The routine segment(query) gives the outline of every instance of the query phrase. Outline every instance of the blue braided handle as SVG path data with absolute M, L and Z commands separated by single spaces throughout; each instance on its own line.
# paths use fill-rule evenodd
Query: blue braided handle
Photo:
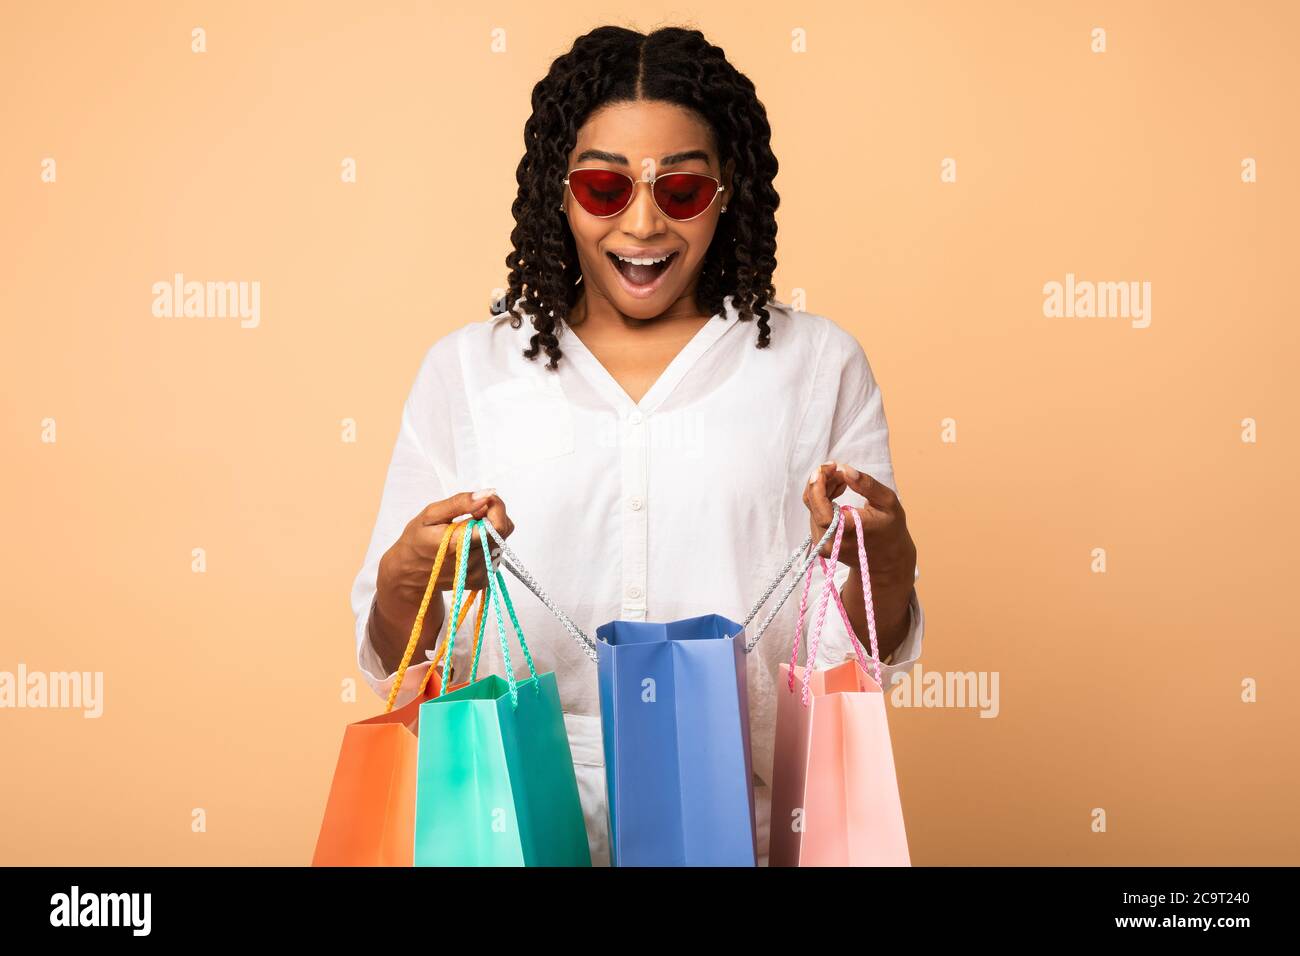
M 448 692 L 450 672 L 460 610 L 464 600 L 469 553 L 472 548 L 472 538 L 468 538 L 471 526 L 467 525 L 463 531 L 460 545 L 457 550 L 457 559 L 456 574 L 453 595 L 453 603 L 449 619 L 450 625 L 438 696 L 442 696 Z M 475 666 L 477 666 L 477 650 L 476 648 Z
M 496 620 L 498 635 L 502 651 L 505 675 L 510 691 L 512 708 L 518 708 L 517 682 L 514 675 L 509 653 L 508 640 L 502 614 L 503 599 L 517 638 L 534 682 L 535 691 L 540 694 L 540 682 L 530 650 L 527 644 L 499 567 L 493 564 L 485 528 L 486 521 L 482 519 L 472 519 L 467 526 L 467 533 L 477 530 L 484 556 L 490 595 Z

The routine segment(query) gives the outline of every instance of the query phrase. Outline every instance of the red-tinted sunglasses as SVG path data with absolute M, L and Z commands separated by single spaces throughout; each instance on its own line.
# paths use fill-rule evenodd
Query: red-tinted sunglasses
M 656 206 L 667 218 L 681 222 L 696 218 L 705 212 L 724 188 L 718 179 L 704 174 L 689 172 L 672 172 L 647 181 Z M 579 205 L 590 214 L 599 218 L 608 218 L 623 212 L 629 205 L 634 194 L 636 181 L 625 173 L 603 168 L 579 168 L 569 172 L 564 182 Z

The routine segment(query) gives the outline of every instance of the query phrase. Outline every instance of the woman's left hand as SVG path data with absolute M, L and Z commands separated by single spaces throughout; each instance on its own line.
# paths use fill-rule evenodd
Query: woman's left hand
M 878 622 L 900 640 L 907 628 L 908 608 L 914 587 L 917 551 L 906 524 L 906 516 L 897 495 L 886 485 L 850 466 L 831 461 L 817 467 L 805 486 L 803 500 L 809 511 L 813 542 L 819 541 L 828 528 L 837 505 L 833 501 L 848 488 L 862 496 L 867 504 L 857 511 L 861 518 L 870 575 L 871 589 Z M 847 515 L 838 559 L 860 575 L 856 526 Z M 828 541 L 821 550 L 822 557 L 830 558 L 832 542 Z M 860 604 L 860 585 L 856 585 L 859 594 L 853 605 Z M 846 586 L 846 595 L 854 593 Z

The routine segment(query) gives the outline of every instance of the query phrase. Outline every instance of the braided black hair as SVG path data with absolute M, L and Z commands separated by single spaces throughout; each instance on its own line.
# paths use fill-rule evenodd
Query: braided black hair
M 712 129 L 722 166 L 734 159 L 732 190 L 727 198 L 728 214 L 720 218 L 696 287 L 696 305 L 707 314 L 719 314 L 729 294 L 741 320 L 757 319 L 759 349 L 770 343 L 767 303 L 773 300 L 778 196 L 772 183 L 779 167 L 770 147 L 770 125 L 753 83 L 728 62 L 723 51 L 697 30 L 669 27 L 646 34 L 615 26 L 602 26 L 578 38 L 569 51 L 556 59 L 532 93 L 533 112 L 524 126 L 525 153 L 517 168 L 518 193 L 512 207 L 516 223 L 511 235 L 513 250 L 507 257 L 509 289 L 493 308 L 493 315 L 509 311 L 513 328 L 519 328 L 524 317 L 519 300 L 526 302 L 535 331 L 523 355 L 534 360 L 543 349 L 555 369 L 561 356 L 556 332 L 578 299 L 581 274 L 574 240 L 561 209 L 568 156 L 587 117 L 608 103 L 640 100 L 665 101 L 690 109 Z

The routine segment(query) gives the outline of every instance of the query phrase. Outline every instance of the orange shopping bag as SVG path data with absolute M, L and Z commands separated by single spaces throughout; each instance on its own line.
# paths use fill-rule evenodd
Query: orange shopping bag
M 780 666 L 769 843 L 769 866 L 910 866 L 910 860 L 881 682 L 876 632 L 861 521 L 856 510 L 845 506 L 835 534 L 830 564 L 819 558 L 826 578 L 817 615 L 810 634 L 806 668 L 796 664 L 812 572 L 810 563 L 805 579 L 791 662 Z M 867 658 L 849 622 L 833 581 L 845 521 L 850 514 L 855 521 L 872 657 Z M 818 642 L 831 594 L 835 598 L 858 657 L 824 671 L 814 670 Z
M 412 632 L 397 672 L 384 714 L 349 725 L 346 729 L 313 858 L 312 866 L 412 866 L 413 858 L 418 719 L 420 705 L 438 695 L 440 683 L 435 673 L 446 651 L 446 642 L 439 650 L 416 697 L 399 709 L 392 709 L 421 633 L 423 621 L 453 533 L 466 522 L 455 522 L 444 533 Z M 477 591 L 476 638 L 481 640 L 484 622 L 483 591 Z M 463 539 L 457 545 L 458 572 L 470 553 Z M 466 599 L 456 620 L 458 630 L 473 601 Z

